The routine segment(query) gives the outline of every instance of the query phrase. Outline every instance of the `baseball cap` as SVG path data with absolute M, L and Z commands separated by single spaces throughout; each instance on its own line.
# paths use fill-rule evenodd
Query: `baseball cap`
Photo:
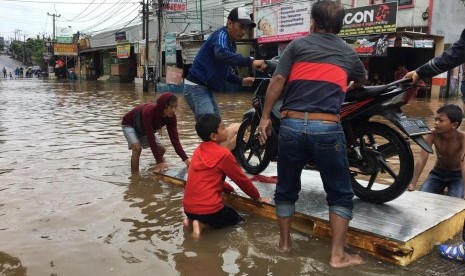
M 249 11 L 244 7 L 237 7 L 239 8 L 235 8 L 228 14 L 228 19 L 234 22 L 238 22 L 244 25 L 247 25 L 251 27 L 251 28 L 255 28 L 256 27 L 256 23 L 254 23 L 251 19 L 251 15 Z

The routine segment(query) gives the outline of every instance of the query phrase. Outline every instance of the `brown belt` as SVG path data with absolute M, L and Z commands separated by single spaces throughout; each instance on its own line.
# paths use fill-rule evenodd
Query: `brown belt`
M 283 110 L 285 111 L 281 111 L 281 118 L 293 118 L 298 119 L 317 120 L 326 121 L 338 123 L 339 121 L 339 115 L 335 114 L 325 113 L 309 113 L 290 110 Z

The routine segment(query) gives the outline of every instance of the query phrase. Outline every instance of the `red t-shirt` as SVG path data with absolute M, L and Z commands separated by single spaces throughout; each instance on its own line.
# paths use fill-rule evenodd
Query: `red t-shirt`
M 232 153 L 227 148 L 223 147 L 212 141 L 207 142 L 202 142 L 195 150 L 190 164 L 184 194 L 183 204 L 185 212 L 195 214 L 211 214 L 217 212 L 224 207 L 222 196 L 224 186 L 223 175 L 227 176 L 243 191 L 249 196 L 256 200 L 261 196 L 249 178 L 245 175 Z

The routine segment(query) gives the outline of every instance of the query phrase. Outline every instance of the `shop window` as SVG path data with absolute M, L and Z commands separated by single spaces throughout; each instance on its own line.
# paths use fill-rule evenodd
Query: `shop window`
M 412 7 L 414 3 L 414 0 L 371 0 L 371 4 L 379 4 L 393 2 L 398 2 L 398 7 L 401 8 Z

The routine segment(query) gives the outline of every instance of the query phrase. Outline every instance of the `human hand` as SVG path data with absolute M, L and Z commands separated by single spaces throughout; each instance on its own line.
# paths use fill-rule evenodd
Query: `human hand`
M 266 197 L 260 197 L 257 201 L 261 203 L 265 203 L 269 204 L 271 203 L 271 199 Z
M 267 66 L 265 60 L 253 60 L 252 64 L 252 68 L 261 72 L 263 72 L 266 68 Z
M 412 183 L 410 183 L 408 187 L 408 191 L 415 191 L 416 184 Z
M 168 169 L 168 165 L 164 162 L 156 164 L 154 171 L 158 173 L 162 172 Z
M 404 79 L 411 78 L 413 83 L 417 83 L 418 82 L 420 78 L 416 71 L 414 70 L 415 71 L 411 71 L 407 73 L 404 77 Z
M 188 158 L 187 159 L 183 161 L 187 167 L 189 167 L 191 162 L 191 160 L 192 159 Z
M 265 119 L 262 117 L 260 121 L 260 123 L 258 127 L 259 139 L 259 141 L 261 145 L 265 144 L 268 137 L 271 136 L 271 120 L 269 119 Z
M 242 81 L 242 86 L 248 86 L 248 87 L 252 86 L 253 83 L 255 79 L 254 77 L 245 77 L 247 78 L 243 78 Z

